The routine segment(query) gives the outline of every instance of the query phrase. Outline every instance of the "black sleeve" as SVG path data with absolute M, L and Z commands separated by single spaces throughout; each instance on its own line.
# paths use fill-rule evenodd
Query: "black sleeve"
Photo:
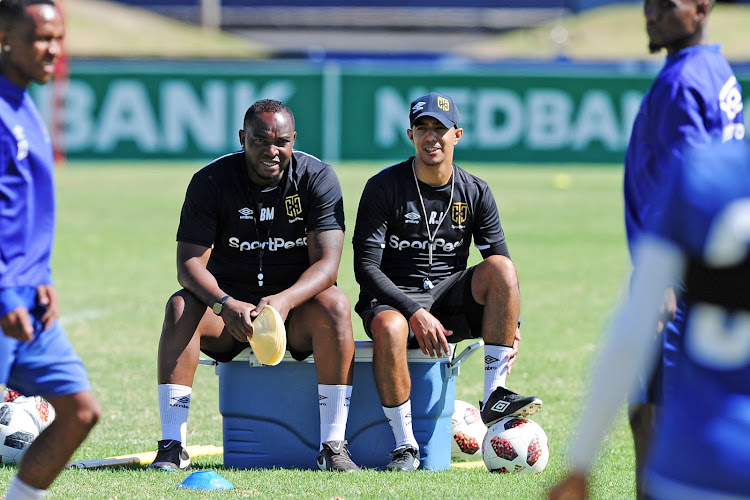
M 207 247 L 211 247 L 215 241 L 216 234 L 219 217 L 219 195 L 210 177 L 205 175 L 203 171 L 194 174 L 188 186 L 181 212 L 176 241 L 196 244 Z
M 422 306 L 410 298 L 402 291 L 381 271 L 380 266 L 382 258 L 382 248 L 354 244 L 354 268 L 355 278 L 360 285 L 362 289 L 377 299 L 380 303 L 394 307 L 408 319 Z
M 496 202 L 491 190 L 487 184 L 483 183 L 481 187 L 478 191 L 480 195 L 478 202 L 478 212 L 475 226 L 473 229 L 473 235 L 475 244 L 484 259 L 492 255 L 502 255 L 510 259 L 510 254 L 508 248 L 504 232 L 501 223 Z

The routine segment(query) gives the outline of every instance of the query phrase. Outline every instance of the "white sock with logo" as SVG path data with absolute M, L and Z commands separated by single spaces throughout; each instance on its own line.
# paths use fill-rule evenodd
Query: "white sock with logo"
M 44 498 L 49 491 L 36 488 L 29 485 L 18 478 L 18 476 L 14 476 L 4 498 L 7 500 L 38 500 Z
M 176 384 L 158 384 L 158 393 L 162 435 L 162 440 L 176 440 L 181 442 L 183 448 L 187 447 L 186 442 L 187 424 L 192 387 Z
M 489 345 L 485 344 L 484 348 L 485 356 L 485 373 L 484 396 L 483 402 L 486 402 L 493 391 L 500 386 L 505 387 L 509 356 L 512 351 L 512 347 L 497 345 Z
M 417 449 L 419 448 L 418 444 L 413 434 L 411 402 L 408 398 L 404 403 L 396 407 L 387 407 L 383 406 L 383 410 L 388 420 L 393 432 L 397 448 L 404 445 L 410 445 Z
M 343 441 L 345 438 L 345 433 L 352 390 L 352 385 L 326 385 L 318 384 L 319 400 L 320 428 L 320 448 L 322 451 L 322 443 L 330 441 Z

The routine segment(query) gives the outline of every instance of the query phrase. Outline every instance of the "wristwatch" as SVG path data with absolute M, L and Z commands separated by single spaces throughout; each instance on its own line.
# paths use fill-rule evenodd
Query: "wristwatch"
M 226 295 L 218 301 L 213 304 L 212 309 L 214 313 L 218 316 L 220 316 L 222 312 L 225 302 L 228 301 L 231 297 L 230 295 Z

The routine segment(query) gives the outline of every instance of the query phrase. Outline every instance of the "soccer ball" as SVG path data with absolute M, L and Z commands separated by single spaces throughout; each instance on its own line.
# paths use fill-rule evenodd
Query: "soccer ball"
M 549 459 L 549 445 L 547 437 L 543 429 L 532 420 L 519 417 L 507 417 L 494 424 L 488 429 L 482 445 L 482 453 L 485 464 L 491 472 L 510 473 L 539 474 L 545 469 Z
M 49 426 L 49 425 L 55 418 L 56 414 L 53 406 L 45 399 L 40 396 L 20 396 L 13 400 L 13 403 L 26 410 L 34 420 L 40 433 Z
M 482 442 L 487 431 L 486 427 L 482 421 L 480 411 L 474 406 L 464 401 L 456 400 L 452 420 L 451 458 L 454 460 L 465 460 L 479 458 L 481 454 L 481 448 Z
M 32 415 L 40 433 L 55 419 L 56 414 L 53 406 L 45 399 L 40 396 L 23 396 L 17 391 L 11 388 L 6 388 L 3 392 L 0 401 L 8 402 L 12 402 L 20 405 Z
M 0 454 L 3 464 L 18 464 L 27 448 L 39 434 L 38 426 L 29 412 L 14 403 L 0 403 Z

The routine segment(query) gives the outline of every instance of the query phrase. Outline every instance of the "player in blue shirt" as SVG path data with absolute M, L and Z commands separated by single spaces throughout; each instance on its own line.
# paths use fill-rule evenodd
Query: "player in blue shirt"
M 717 45 L 704 46 L 706 21 L 714 2 L 710 0 L 645 0 L 644 9 L 650 51 L 657 52 L 664 48 L 668 53 L 665 65 L 644 98 L 634 124 L 626 156 L 624 180 L 625 224 L 631 254 L 647 222 L 659 214 L 664 195 L 664 188 L 682 168 L 682 151 L 687 147 L 708 143 L 714 136 L 726 143 L 744 138 L 741 89 L 728 63 Z M 664 361 L 657 366 L 648 388 L 644 387 L 634 395 L 630 411 L 631 425 L 635 441 L 636 471 L 640 470 L 648 448 L 649 436 L 658 406 L 671 389 L 672 368 L 679 354 L 684 308 L 677 302 L 675 289 L 679 289 L 681 284 L 674 284 L 665 290 L 663 305 L 664 314 L 654 328 L 661 330 L 664 324 Z
M 750 272 L 750 155 L 744 141 L 694 151 L 666 189 L 666 201 L 660 215 L 639 239 L 634 249 L 636 264 L 630 299 L 613 321 L 607 342 L 601 354 L 580 428 L 571 448 L 572 474 L 549 495 L 554 500 L 585 498 L 586 476 L 607 428 L 614 417 L 625 393 L 637 382 L 637 377 L 659 354 L 659 345 L 653 342 L 650 325 L 657 320 L 664 288 L 678 280 L 685 281 L 683 344 L 669 396 L 664 399 L 650 452 L 643 473 L 642 493 L 652 499 L 727 499 L 750 498 L 750 322 L 750 292 L 747 285 Z
M 32 82 L 44 84 L 52 78 L 64 34 L 64 23 L 60 11 L 51 0 L 1 0 L 0 5 L 0 329 L 0 385 L 8 385 L 26 395 L 42 395 L 55 407 L 56 418 L 28 448 L 6 494 L 6 498 L 41 498 L 99 418 L 100 407 L 91 390 L 86 371 L 58 322 L 58 298 L 51 279 L 50 260 L 55 226 L 54 167 L 50 138 L 27 89 Z

